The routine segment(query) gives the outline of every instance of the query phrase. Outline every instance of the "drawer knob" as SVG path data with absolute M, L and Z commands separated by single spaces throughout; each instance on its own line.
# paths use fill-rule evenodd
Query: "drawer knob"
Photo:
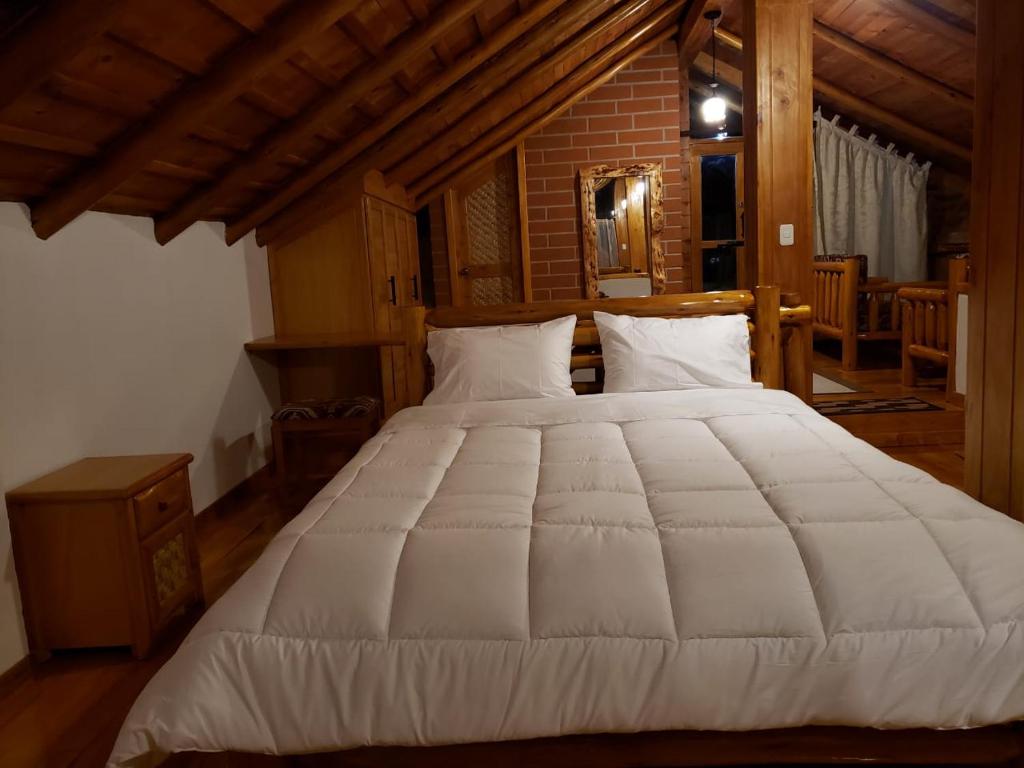
M 163 512 L 167 511 L 169 507 L 169 503 L 160 499 L 157 504 L 158 511 Z

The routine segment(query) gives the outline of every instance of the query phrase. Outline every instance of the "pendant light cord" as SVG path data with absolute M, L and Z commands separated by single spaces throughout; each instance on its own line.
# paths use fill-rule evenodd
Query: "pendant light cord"
M 716 35 L 717 19 L 713 19 L 711 23 L 712 27 L 712 44 L 713 66 L 712 78 L 716 87 L 717 85 L 717 42 Z

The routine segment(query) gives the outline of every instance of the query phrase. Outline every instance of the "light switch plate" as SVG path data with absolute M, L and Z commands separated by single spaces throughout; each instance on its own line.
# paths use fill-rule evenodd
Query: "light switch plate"
M 779 246 L 792 246 L 794 243 L 794 226 L 791 224 L 784 224 L 779 226 Z

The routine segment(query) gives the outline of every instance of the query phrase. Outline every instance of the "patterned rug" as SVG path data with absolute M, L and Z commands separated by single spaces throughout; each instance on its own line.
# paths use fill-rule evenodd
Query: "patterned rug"
M 821 414 L 827 416 L 835 416 L 861 414 L 942 411 L 943 408 L 915 397 L 897 397 L 892 398 L 852 399 L 817 403 L 812 406 Z

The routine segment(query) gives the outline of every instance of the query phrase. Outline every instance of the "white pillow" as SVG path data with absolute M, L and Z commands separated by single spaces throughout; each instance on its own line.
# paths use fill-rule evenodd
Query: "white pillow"
M 747 318 L 744 314 L 671 319 L 661 318 L 645 318 L 594 312 L 594 319 L 599 331 L 605 372 L 604 392 L 629 392 L 690 389 L 716 387 L 761 387 L 751 378 L 750 341 Z
M 429 332 L 427 349 L 435 370 L 434 388 L 425 398 L 424 405 L 481 401 L 574 396 L 570 373 L 570 360 L 576 316 L 569 316 L 539 324 L 447 329 Z

